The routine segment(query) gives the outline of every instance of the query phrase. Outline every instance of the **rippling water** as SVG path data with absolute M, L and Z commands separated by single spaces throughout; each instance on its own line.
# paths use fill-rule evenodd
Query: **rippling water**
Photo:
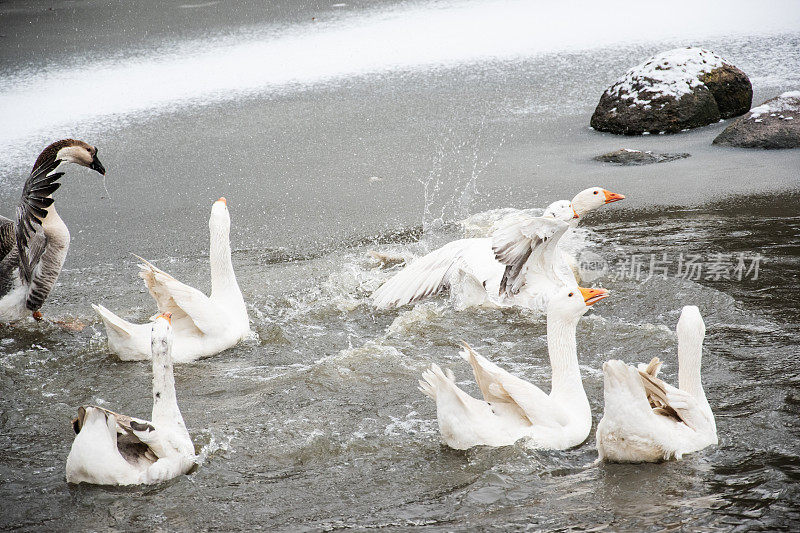
M 79 402 L 99 402 L 138 416 L 149 413 L 149 366 L 116 362 L 105 350 L 102 328 L 86 310 L 83 302 L 108 299 L 102 286 L 117 286 L 113 300 L 124 316 L 144 321 L 152 312 L 144 292 L 132 283 L 133 262 L 109 273 L 107 265 L 68 270 L 50 307 L 71 311 L 91 325 L 78 334 L 27 325 L 3 332 L 2 363 L 3 402 L 3 462 L 4 524 L 35 529 L 62 525 L 115 527 L 332 529 L 342 527 L 430 525 L 436 528 L 505 526 L 553 529 L 607 525 L 613 529 L 716 528 L 778 529 L 798 520 L 798 374 L 793 364 L 798 327 L 797 277 L 800 265 L 800 217 L 785 214 L 800 198 L 796 193 L 723 201 L 691 209 L 610 211 L 594 218 L 586 244 L 611 262 L 632 253 L 648 254 L 669 244 L 690 252 L 728 249 L 765 255 L 758 281 L 722 282 L 654 278 L 648 281 L 604 279 L 613 295 L 583 319 L 578 330 L 579 359 L 596 421 L 602 414 L 602 363 L 611 357 L 644 362 L 657 355 L 665 360 L 666 379 L 676 380 L 674 327 L 682 304 L 699 304 L 707 325 L 703 381 L 717 417 L 721 444 L 676 463 L 653 465 L 595 465 L 593 437 L 576 449 L 560 452 L 529 451 L 520 446 L 455 452 L 439 444 L 434 405 L 415 390 L 416 381 L 429 360 L 452 366 L 461 385 L 477 395 L 468 367 L 457 355 L 457 340 L 464 339 L 509 369 L 544 384 L 548 375 L 545 328 L 542 318 L 514 310 L 453 312 L 445 296 L 395 312 L 374 312 L 365 298 L 390 273 L 376 265 L 366 252 L 375 249 L 405 253 L 422 251 L 413 234 L 344 248 L 311 259 L 274 262 L 253 251 L 238 249 L 233 257 L 258 337 L 218 356 L 175 369 L 179 400 L 203 463 L 197 473 L 157 487 L 115 490 L 66 486 L 62 467 L 71 442 L 70 418 Z M 162 258 L 159 263 L 181 278 L 205 287 L 198 257 Z M 458 237 L 457 226 L 447 225 L 434 238 Z
M 44 310 L 49 318 L 77 318 L 88 326 L 77 334 L 49 325 L 0 326 L 0 527 L 12 529 L 324 530 L 373 527 L 451 529 L 765 530 L 796 529 L 800 519 L 797 340 L 800 329 L 800 227 L 798 175 L 800 151 L 760 152 L 711 147 L 710 142 L 725 123 L 674 136 L 621 138 L 589 131 L 588 118 L 603 88 L 626 68 L 663 47 L 694 43 L 713 48 L 750 74 L 759 101 L 800 84 L 800 34 L 788 28 L 792 13 L 750 35 L 742 23 L 727 37 L 693 24 L 678 35 L 628 35 L 625 46 L 592 47 L 573 35 L 570 48 L 527 50 L 517 39 L 492 57 L 446 56 L 434 67 L 416 59 L 374 71 L 338 72 L 337 82 L 290 84 L 282 90 L 226 95 L 179 106 L 147 105 L 143 114 L 113 98 L 114 113 L 58 116 L 42 115 L 2 134 L 11 147 L 1 155 L 0 201 L 9 215 L 20 191 L 17 186 L 41 145 L 53 135 L 78 135 L 98 145 L 109 174 L 105 184 L 81 169 L 70 170 L 56 200 L 74 238 L 66 267 Z M 576 248 L 594 253 L 614 267 L 632 256 L 742 254 L 762 257 L 758 280 L 689 280 L 671 275 L 638 280 L 607 275 L 596 281 L 613 292 L 581 321 L 578 331 L 579 358 L 595 421 L 602 415 L 602 362 L 614 357 L 633 362 L 660 356 L 667 380 L 677 380 L 675 326 L 682 305 L 698 304 L 707 324 L 703 382 L 717 419 L 721 444 L 674 463 L 651 465 L 595 465 L 594 434 L 576 449 L 559 452 L 530 451 L 521 446 L 453 452 L 439 444 L 433 403 L 416 390 L 417 378 L 430 361 L 451 367 L 465 390 L 477 395 L 468 366 L 457 355 L 458 340 L 467 340 L 483 354 L 546 388 L 549 373 L 543 317 L 517 310 L 453 310 L 446 296 L 396 311 L 374 311 L 367 296 L 395 271 L 380 267 L 367 253 L 375 250 L 413 257 L 465 233 L 457 221 L 473 214 L 471 233 L 499 207 L 538 208 L 594 184 L 628 195 L 628 199 L 593 214 L 584 224 Z M 144 417 L 150 412 L 150 365 L 118 362 L 107 353 L 104 334 L 88 303 L 102 303 L 131 320 L 144 321 L 154 312 L 129 251 L 145 256 L 183 281 L 208 291 L 207 219 L 212 201 L 223 194 L 229 199 L 235 269 L 248 305 L 255 337 L 218 356 L 175 368 L 179 403 L 203 464 L 195 473 L 155 487 L 115 489 L 66 485 L 63 468 L 73 436 L 69 421 L 80 404 L 92 402 Z M 593 162 L 591 156 L 621 147 L 692 153 L 689 159 L 646 167 L 624 168 Z M 378 19 L 389 34 L 400 8 L 338 17 L 381 41 L 365 21 Z M 126 79 L 125 61 L 104 58 L 105 73 Z M 15 102 L 17 86 L 9 74 L 0 85 L 0 98 Z M 263 46 L 274 46 L 273 26 L 249 30 Z M 211 40 L 201 52 L 224 58 L 230 50 Z M 156 69 L 164 66 L 146 54 L 139 66 Z M 413 5 L 418 21 L 425 21 L 425 6 Z M 313 30 L 289 27 L 279 37 Z M 521 40 L 524 23 L 509 26 Z M 19 77 L 20 64 L 2 71 Z

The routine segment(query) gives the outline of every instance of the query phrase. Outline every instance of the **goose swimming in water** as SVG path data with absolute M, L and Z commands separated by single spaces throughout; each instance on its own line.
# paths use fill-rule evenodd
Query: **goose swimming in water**
M 380 309 L 399 307 L 450 288 L 462 307 L 478 305 L 518 305 L 531 308 L 543 308 L 551 291 L 565 284 L 578 286 L 561 251 L 556 249 L 558 241 L 569 227 L 575 227 L 583 216 L 603 205 L 621 200 L 626 197 L 598 187 L 593 187 L 580 192 L 570 202 L 562 200 L 549 205 L 542 217 L 534 217 L 524 214 L 516 214 L 504 219 L 491 237 L 463 239 L 451 242 L 439 249 L 415 260 L 377 289 L 372 296 L 374 305 Z M 562 227 L 546 219 L 556 218 L 569 224 Z M 550 251 L 536 248 L 540 245 L 550 246 Z
M 140 276 L 144 281 L 160 312 L 172 312 L 172 324 L 175 331 L 175 343 L 172 357 L 177 364 L 216 354 L 233 346 L 250 334 L 249 319 L 244 300 L 233 269 L 229 236 L 230 230 L 230 218 L 226 198 L 221 198 L 213 204 L 209 221 L 210 239 L 211 295 L 207 296 L 199 290 L 182 283 L 145 260 L 140 265 Z M 150 358 L 149 340 L 150 324 L 134 324 L 124 320 L 101 305 L 92 305 L 105 325 L 110 350 L 124 360 L 144 360 Z
M 591 410 L 583 385 L 578 364 L 576 344 L 576 327 L 581 316 L 595 303 L 608 296 L 606 289 L 567 288 L 559 291 L 550 298 L 547 309 L 547 340 L 552 372 L 551 393 L 547 394 L 534 385 L 509 373 L 475 352 L 468 345 L 461 354 L 470 364 L 484 400 L 475 399 L 457 386 L 452 372 L 444 372 L 433 363 L 420 380 L 420 390 L 436 402 L 438 422 L 442 439 L 447 446 L 456 449 L 467 449 L 476 445 L 507 446 L 525 437 L 528 447 L 543 449 L 564 449 L 579 445 L 588 437 L 592 423 Z
M 151 421 L 118 414 L 103 408 L 91 405 L 81 407 L 72 425 L 76 435 L 66 462 L 66 480 L 70 483 L 85 483 L 107 485 L 127 485 L 159 483 L 189 472 L 196 464 L 194 447 L 177 403 L 171 352 L 173 341 L 173 330 L 170 324 L 170 313 L 163 313 L 151 325 L 151 340 L 153 383 L 153 403 Z
M 654 357 L 648 365 L 630 366 L 619 360 L 610 360 L 603 365 L 604 379 L 604 415 L 597 427 L 596 444 L 600 459 L 615 462 L 655 462 L 673 459 L 680 460 L 684 455 L 718 443 L 715 420 L 701 383 L 701 363 L 705 326 L 699 310 L 696 306 L 684 306 L 676 329 L 678 340 L 678 389 L 657 378 L 661 362 Z
M 97 157 L 98 149 L 80 140 L 64 139 L 51 144 L 41 152 L 24 186 L 15 221 L 0 216 L 0 322 L 12 322 L 31 315 L 38 320 L 42 319 L 41 308 L 55 284 L 60 273 L 68 251 L 70 238 L 69 230 L 56 211 L 53 194 L 61 185 L 58 180 L 64 175 L 63 171 L 56 172 L 62 163 L 72 163 L 89 168 L 105 176 L 105 169 Z

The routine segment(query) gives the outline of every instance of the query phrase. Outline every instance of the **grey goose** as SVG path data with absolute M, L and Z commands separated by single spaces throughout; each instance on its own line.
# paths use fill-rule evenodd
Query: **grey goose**
M 79 140 L 65 139 L 51 144 L 42 151 L 23 187 L 22 195 L 13 221 L 0 215 L 0 322 L 12 322 L 31 315 L 38 320 L 42 319 L 41 308 L 52 289 L 61 271 L 69 246 L 70 235 L 67 227 L 56 211 L 52 195 L 61 185 L 58 180 L 65 172 L 57 171 L 62 163 L 72 163 L 89 168 L 105 176 L 105 169 L 97 157 L 97 148 Z

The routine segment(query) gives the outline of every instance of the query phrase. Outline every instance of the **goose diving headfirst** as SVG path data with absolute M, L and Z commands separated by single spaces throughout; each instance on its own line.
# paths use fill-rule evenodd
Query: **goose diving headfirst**
M 684 306 L 676 330 L 678 341 L 678 389 L 657 378 L 661 362 L 656 356 L 648 365 L 630 366 L 619 360 L 610 360 L 603 365 L 604 379 L 604 415 L 597 427 L 596 444 L 600 460 L 615 462 L 656 462 L 673 459 L 680 460 L 684 455 L 718 443 L 715 419 L 701 383 L 701 363 L 705 326 L 699 310 L 696 306 Z
M 143 259 L 140 265 L 140 276 L 144 281 L 160 312 L 172 313 L 172 326 L 176 332 L 172 358 L 178 364 L 217 354 L 233 346 L 250 334 L 249 319 L 245 303 L 235 275 L 231 258 L 230 235 L 230 216 L 224 196 L 213 204 L 209 221 L 210 239 L 211 295 L 207 296 L 199 290 L 182 283 Z M 136 324 L 126 321 L 101 305 L 92 305 L 105 325 L 110 350 L 122 360 L 145 360 L 150 358 L 150 323 Z
M 449 288 L 458 292 L 457 298 L 463 306 L 485 305 L 518 306 L 544 309 L 548 294 L 562 286 L 577 286 L 569 265 L 557 247 L 559 240 L 569 228 L 576 227 L 582 216 L 606 204 L 621 200 L 626 197 L 595 186 L 579 193 L 571 201 L 561 200 L 549 205 L 541 217 L 535 217 L 522 213 L 511 215 L 500 222 L 499 227 L 490 237 L 462 239 L 454 241 L 412 262 L 377 289 L 372 296 L 374 305 L 380 309 L 398 307 L 421 299 Z
M 461 354 L 470 364 L 484 399 L 479 400 L 469 395 L 456 385 L 454 375 L 449 370 L 445 373 L 438 365 L 432 363 L 420 382 L 420 391 L 435 401 L 441 438 L 448 447 L 461 450 L 480 445 L 493 446 L 506 446 L 524 438 L 528 447 L 540 449 L 565 449 L 579 445 L 588 437 L 592 423 L 591 408 L 583 386 L 577 357 L 576 330 L 580 317 L 587 312 L 590 306 L 609 295 L 606 289 L 578 288 L 562 288 L 549 299 L 547 307 L 547 342 L 552 371 L 551 393 L 547 394 L 538 387 L 511 374 L 478 354 L 467 345 Z
M 40 310 L 55 284 L 64 263 L 70 243 L 70 232 L 56 211 L 52 194 L 62 185 L 58 180 L 64 175 L 63 171 L 55 172 L 64 163 L 72 163 L 83 166 L 105 175 L 105 169 L 97 157 L 98 149 L 80 140 L 64 139 L 51 144 L 42 151 L 23 187 L 22 196 L 17 208 L 15 222 L 0 215 L 0 322 L 12 322 L 30 315 L 40 321 L 43 317 Z
M 153 403 L 151 420 L 144 420 L 119 414 L 98 406 L 88 405 L 79 408 L 78 417 L 72 421 L 76 435 L 66 462 L 66 479 L 68 483 L 84 483 L 110 485 L 156 484 L 190 472 L 196 463 L 194 447 L 177 403 L 172 358 L 173 330 L 170 324 L 170 313 L 163 313 L 150 325 L 153 381 L 152 391 Z

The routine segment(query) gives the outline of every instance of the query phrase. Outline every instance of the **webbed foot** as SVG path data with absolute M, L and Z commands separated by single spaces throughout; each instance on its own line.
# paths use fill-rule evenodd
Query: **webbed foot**
M 87 326 L 83 322 L 77 319 L 74 319 L 69 321 L 55 320 L 49 321 L 53 324 L 57 325 L 62 328 L 70 331 L 79 332 L 83 330 Z

